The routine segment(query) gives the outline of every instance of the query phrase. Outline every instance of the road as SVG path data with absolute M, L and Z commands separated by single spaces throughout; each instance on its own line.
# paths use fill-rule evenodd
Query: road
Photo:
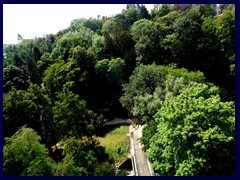
M 131 153 L 134 157 L 136 169 L 137 170 L 136 173 L 137 176 L 151 176 L 152 174 L 152 169 L 150 164 L 147 158 L 146 153 L 142 150 L 142 146 L 139 139 L 140 137 L 141 139 L 143 126 L 139 126 L 137 129 L 137 127 L 133 128 L 132 124 L 130 127 L 130 132 L 132 132 L 131 138 L 132 136 L 132 143 L 131 141 L 133 148 L 132 146 L 133 150 Z

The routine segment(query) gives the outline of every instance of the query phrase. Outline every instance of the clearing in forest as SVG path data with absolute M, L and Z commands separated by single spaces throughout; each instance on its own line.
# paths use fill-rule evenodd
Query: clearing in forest
M 95 137 L 100 143 L 100 145 L 106 148 L 106 151 L 109 155 L 114 161 L 115 166 L 118 166 L 128 158 L 128 153 L 130 145 L 129 138 L 127 135 L 129 132 L 129 126 L 125 125 L 121 125 L 113 128 L 103 137 Z

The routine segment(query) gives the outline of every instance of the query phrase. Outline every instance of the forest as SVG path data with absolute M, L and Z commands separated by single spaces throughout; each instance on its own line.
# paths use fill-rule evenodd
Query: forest
M 128 6 L 120 13 L 110 17 L 93 18 L 85 19 L 81 18 L 72 20 L 68 29 L 59 30 L 57 34 L 49 34 L 33 39 L 24 40 L 18 44 L 4 45 L 3 58 L 3 170 L 5 176 L 124 176 L 125 172 L 117 171 L 114 165 L 115 161 L 102 145 L 96 137 L 104 133 L 103 124 L 117 117 L 132 119 L 135 124 L 145 125 L 141 142 L 156 176 L 234 176 L 235 172 L 235 6 L 231 4 L 220 4 L 218 13 L 214 4 L 155 4 L 150 13 L 144 5 L 134 7 Z

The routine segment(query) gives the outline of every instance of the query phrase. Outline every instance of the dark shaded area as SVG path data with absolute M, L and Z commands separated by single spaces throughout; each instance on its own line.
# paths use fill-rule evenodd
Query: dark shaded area
M 132 162 L 131 158 L 129 158 L 121 164 L 118 169 L 121 169 L 119 170 L 123 169 L 128 171 L 132 171 L 133 167 L 132 166 Z

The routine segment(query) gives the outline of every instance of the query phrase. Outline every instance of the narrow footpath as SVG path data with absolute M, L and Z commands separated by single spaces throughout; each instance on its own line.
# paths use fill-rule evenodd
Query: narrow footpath
M 131 124 L 130 129 L 130 133 L 131 133 L 133 150 L 131 153 L 134 158 L 136 169 L 135 175 L 138 176 L 152 176 L 153 173 L 152 168 L 147 158 L 146 153 L 142 150 L 142 146 L 140 142 L 140 139 L 142 135 L 142 132 L 143 126 L 137 126 L 134 128 Z

